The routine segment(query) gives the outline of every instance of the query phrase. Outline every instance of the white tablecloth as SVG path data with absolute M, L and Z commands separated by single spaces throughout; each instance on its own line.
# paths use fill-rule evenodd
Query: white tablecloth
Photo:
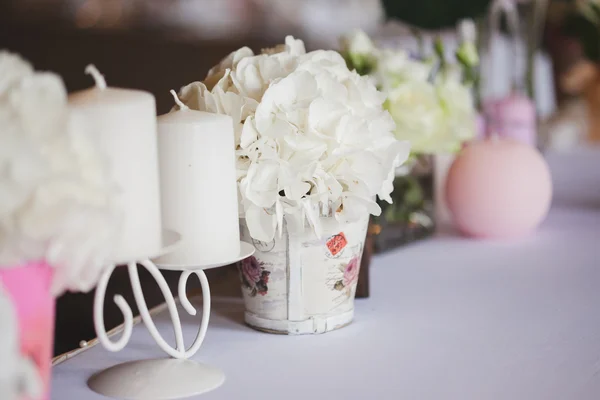
M 208 400 L 331 399 L 490 400 L 598 400 L 600 392 L 600 152 L 585 151 L 572 155 L 550 155 L 557 194 L 557 201 L 547 220 L 534 236 L 514 242 L 481 242 L 445 235 L 377 257 L 372 264 L 372 298 L 357 301 L 355 322 L 342 330 L 319 336 L 287 337 L 256 332 L 242 324 L 243 304 L 238 300 L 215 298 L 209 331 L 204 345 L 194 359 L 218 366 L 226 372 L 227 380 L 220 389 L 200 397 Z M 92 400 L 105 398 L 91 392 L 86 386 L 87 377 L 99 370 L 124 361 L 162 356 L 142 325 L 135 327 L 131 343 L 122 353 L 110 353 L 98 345 L 53 368 L 53 400 Z M 193 317 L 185 317 L 184 331 L 190 342 L 196 331 Z M 158 316 L 160 330 L 171 335 L 167 315 Z

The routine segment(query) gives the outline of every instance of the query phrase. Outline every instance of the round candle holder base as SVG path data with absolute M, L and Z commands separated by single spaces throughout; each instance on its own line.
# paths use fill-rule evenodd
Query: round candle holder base
M 184 271 L 192 271 L 200 268 L 204 270 L 222 267 L 222 266 L 234 264 L 246 258 L 251 256 L 255 250 L 254 246 L 248 243 L 242 241 L 240 244 L 240 252 L 238 256 L 231 258 L 225 261 L 216 262 L 205 264 L 200 267 L 196 264 L 172 264 L 164 263 L 158 259 L 153 259 L 154 264 L 161 270 Z
M 176 399 L 204 393 L 217 388 L 224 382 L 225 376 L 221 371 L 213 367 L 188 360 L 198 352 L 204 340 L 209 322 L 211 305 L 210 288 L 204 269 L 213 268 L 229 265 L 248 257 L 254 253 L 254 247 L 242 241 L 240 253 L 226 260 L 209 265 L 185 266 L 169 266 L 165 269 L 183 271 L 179 279 L 178 288 L 179 303 L 189 315 L 196 315 L 197 311 L 187 298 L 186 287 L 189 277 L 194 273 L 198 278 L 202 288 L 203 305 L 200 326 L 193 344 L 187 349 L 184 344 L 181 321 L 174 297 L 165 279 L 156 265 L 149 259 L 138 261 L 155 279 L 164 297 L 172 321 L 176 345 L 173 347 L 165 341 L 155 325 L 144 298 L 137 267 L 137 262 L 129 262 L 127 266 L 134 297 L 142 320 L 156 344 L 172 358 L 166 359 L 135 361 L 117 365 L 98 373 L 90 378 L 88 385 L 93 391 L 106 396 L 125 399 L 165 400 Z M 124 315 L 123 332 L 119 340 L 113 341 L 108 337 L 104 322 L 104 303 L 108 281 L 117 265 L 112 265 L 104 271 L 97 286 L 94 303 L 94 323 L 99 342 L 108 350 L 114 352 L 122 350 L 130 340 L 133 329 L 133 314 L 131 308 L 122 296 L 116 295 L 113 300 Z M 175 248 L 177 244 L 171 244 L 171 249 Z
M 88 386 L 95 392 L 108 397 L 131 400 L 171 400 L 200 395 L 218 388 L 225 382 L 225 375 L 220 369 L 204 364 L 194 362 L 189 360 L 171 359 L 150 359 L 124 363 L 111 367 L 92 376 L 88 382 Z

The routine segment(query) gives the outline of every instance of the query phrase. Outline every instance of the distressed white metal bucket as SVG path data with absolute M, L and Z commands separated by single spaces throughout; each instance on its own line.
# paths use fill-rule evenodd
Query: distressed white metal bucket
M 243 240 L 254 244 L 256 251 L 255 255 L 239 264 L 243 295 L 246 307 L 245 322 L 253 328 L 270 333 L 297 335 L 302 334 L 320 334 L 344 327 L 352 321 L 354 314 L 354 300 L 365 239 L 368 226 L 369 216 L 365 215 L 360 221 L 341 225 L 333 218 L 322 218 L 323 236 L 319 239 L 311 228 L 307 228 L 301 233 L 289 233 L 285 224 L 281 238 L 278 234 L 270 244 L 252 239 L 243 219 L 241 221 L 241 235 Z

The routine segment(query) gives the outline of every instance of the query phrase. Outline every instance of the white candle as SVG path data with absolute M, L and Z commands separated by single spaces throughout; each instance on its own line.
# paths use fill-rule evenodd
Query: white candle
M 233 122 L 229 116 L 215 114 L 191 110 L 179 101 L 174 91 L 170 91 L 181 109 L 158 117 L 159 152 L 163 223 L 166 228 L 179 232 L 182 236 L 182 243 L 175 251 L 159 258 L 156 263 L 162 266 L 196 267 L 226 261 L 240 255 L 240 243 Z
M 124 262 L 146 258 L 157 254 L 162 246 L 162 233 L 160 209 L 155 98 L 149 93 L 138 90 L 107 88 L 103 77 L 93 65 L 86 67 L 86 73 L 91 74 L 97 83 L 95 87 L 69 95 L 69 105 L 86 117 L 95 131 L 99 145 L 108 157 L 112 174 L 122 190 L 123 225 L 119 248 L 115 249 L 114 257 L 115 261 Z

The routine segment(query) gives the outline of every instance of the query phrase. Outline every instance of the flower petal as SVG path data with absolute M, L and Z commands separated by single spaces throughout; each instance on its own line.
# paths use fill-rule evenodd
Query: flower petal
M 257 206 L 251 205 L 246 211 L 245 215 L 246 223 L 252 238 L 266 242 L 271 242 L 275 235 L 277 220 L 276 216 L 270 214 L 263 208 Z

